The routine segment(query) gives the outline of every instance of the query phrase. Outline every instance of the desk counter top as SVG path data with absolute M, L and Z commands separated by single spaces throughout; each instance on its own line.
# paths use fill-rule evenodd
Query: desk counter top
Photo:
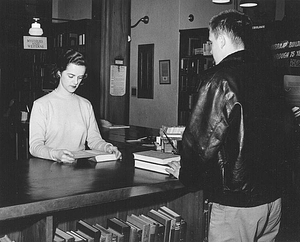
M 134 162 L 131 148 L 122 147 L 121 149 L 123 156 L 123 160 L 97 163 L 87 160 L 79 160 L 74 164 L 68 165 L 46 160 L 35 158 L 16 162 L 1 164 L 0 169 L 0 220 L 5 220 L 19 218 L 39 214 L 49 214 L 55 212 L 105 203 L 127 199 L 133 197 L 173 190 L 184 189 L 182 185 L 178 180 L 159 173 L 150 172 L 134 168 Z

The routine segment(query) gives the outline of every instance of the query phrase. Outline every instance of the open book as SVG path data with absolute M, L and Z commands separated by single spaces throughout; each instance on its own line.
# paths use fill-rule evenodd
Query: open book
M 79 151 L 71 152 L 74 154 L 74 158 L 76 159 L 85 158 L 94 158 L 90 160 L 92 160 L 98 162 L 105 161 L 116 160 L 116 157 L 114 153 L 108 153 L 97 150 L 81 150 L 83 151 Z

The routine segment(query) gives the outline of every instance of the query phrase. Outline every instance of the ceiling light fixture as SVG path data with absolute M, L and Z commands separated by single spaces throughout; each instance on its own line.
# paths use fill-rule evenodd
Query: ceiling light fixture
M 212 0 L 213 3 L 221 4 L 228 3 L 231 1 L 229 0 Z
M 40 23 L 36 22 L 40 19 L 38 18 L 33 18 L 35 22 L 31 24 L 31 28 L 29 30 L 29 34 L 33 36 L 41 36 L 43 33 L 43 31 L 41 27 Z
M 240 3 L 240 7 L 245 8 L 250 7 L 254 7 L 258 5 L 258 1 L 256 0 L 241 0 Z

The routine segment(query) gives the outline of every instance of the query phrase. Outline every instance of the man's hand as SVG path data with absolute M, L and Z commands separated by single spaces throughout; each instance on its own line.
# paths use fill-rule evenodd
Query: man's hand
M 179 177 L 180 165 L 180 161 L 172 161 L 167 164 L 171 167 L 170 168 L 166 168 L 166 171 L 178 179 Z

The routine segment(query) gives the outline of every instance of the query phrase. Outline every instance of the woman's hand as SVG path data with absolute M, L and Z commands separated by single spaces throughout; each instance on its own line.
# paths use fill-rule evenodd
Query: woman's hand
M 172 161 L 167 164 L 171 167 L 170 168 L 166 168 L 166 171 L 170 174 L 174 176 L 174 177 L 178 179 L 179 177 L 180 165 L 180 161 Z
M 106 152 L 110 153 L 114 153 L 116 157 L 116 159 L 120 159 L 122 158 L 122 154 L 121 153 L 116 146 L 110 145 L 106 148 Z
M 73 153 L 71 151 L 63 149 L 55 149 L 51 151 L 52 158 L 57 161 L 59 162 L 68 163 L 74 163 L 75 161 L 75 159 Z

